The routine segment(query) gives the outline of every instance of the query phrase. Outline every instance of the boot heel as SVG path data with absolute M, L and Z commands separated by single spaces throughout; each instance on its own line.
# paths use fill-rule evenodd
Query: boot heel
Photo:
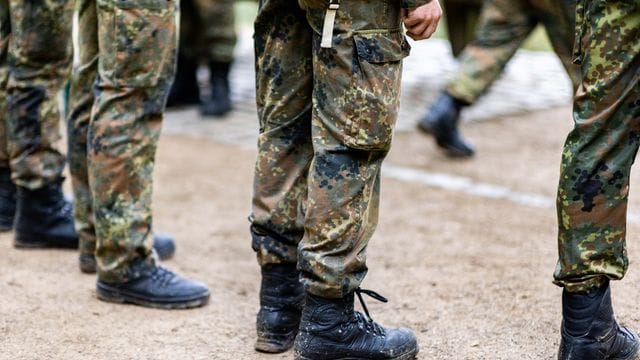
M 48 247 L 48 242 L 37 239 L 31 236 L 26 236 L 23 234 L 16 234 L 14 241 L 14 247 L 21 249 L 31 249 L 44 248 Z
M 293 346 L 297 332 L 297 329 L 288 334 L 277 334 L 262 332 L 258 332 L 258 338 L 256 341 L 254 348 L 258 351 L 268 353 L 280 353 L 285 352 Z
M 125 298 L 112 291 L 109 290 L 99 284 L 98 284 L 96 288 L 96 292 L 98 299 L 108 302 L 122 304 L 126 302 Z

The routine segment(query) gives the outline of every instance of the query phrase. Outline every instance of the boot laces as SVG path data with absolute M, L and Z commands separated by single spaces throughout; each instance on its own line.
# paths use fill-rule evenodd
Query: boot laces
M 152 279 L 157 282 L 164 286 L 165 286 L 176 276 L 174 273 L 167 269 L 161 266 L 156 266 L 151 274 Z
M 362 296 L 363 294 L 368 296 L 383 303 L 387 303 L 388 299 L 377 293 L 371 290 L 358 288 L 353 292 L 355 292 L 366 315 L 365 318 L 360 312 L 355 312 L 354 321 L 357 322 L 360 327 L 364 326 L 366 330 L 377 334 L 384 335 L 384 328 L 373 320 L 370 314 Z

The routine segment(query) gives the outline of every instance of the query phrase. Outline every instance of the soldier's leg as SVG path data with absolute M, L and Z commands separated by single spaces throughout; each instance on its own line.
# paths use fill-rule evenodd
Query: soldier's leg
M 252 245 L 262 269 L 262 283 L 260 295 L 260 310 L 257 320 L 258 339 L 255 346 L 257 350 L 268 352 L 282 352 L 291 347 L 298 329 L 303 291 L 296 272 L 297 246 L 304 233 L 304 211 L 307 192 L 307 175 L 313 152 L 311 141 L 311 103 L 312 89 L 311 30 L 306 21 L 305 14 L 294 1 L 282 0 L 267 0 L 262 2 L 255 24 L 255 41 L 258 115 L 260 122 L 260 133 L 258 139 L 258 154 L 255 170 L 251 223 Z
M 204 284 L 180 277 L 165 269 L 156 265 L 152 253 L 151 223 L 152 179 L 156 148 L 161 126 L 164 108 L 175 67 L 177 44 L 177 2 L 158 0 L 133 1 L 97 0 L 98 56 L 98 75 L 95 85 L 96 97 L 88 132 L 88 173 L 93 205 L 97 241 L 96 258 L 98 265 L 97 295 L 101 300 L 117 302 L 128 302 L 150 307 L 179 308 L 202 306 L 208 301 L 209 291 Z
M 68 154 L 69 166 L 74 194 L 74 206 L 75 224 L 79 239 L 79 265 L 82 272 L 89 273 L 96 273 L 96 264 L 94 255 L 96 246 L 96 240 L 91 192 L 90 193 L 87 163 L 87 138 L 94 100 L 94 85 L 98 72 L 98 60 L 99 52 L 98 45 L 96 0 L 77 0 L 76 7 L 78 12 L 79 58 L 79 65 L 73 70 L 69 95 L 69 111 L 67 121 Z M 172 256 L 175 250 L 175 242 L 173 238 L 167 235 L 154 234 L 154 248 L 161 259 L 166 259 Z
M 66 0 L 53 0 L 34 6 L 23 0 L 10 0 L 11 28 L 12 32 L 9 48 L 9 57 L 10 73 L 8 85 L 8 146 L 11 162 L 13 180 L 18 186 L 34 190 L 60 180 L 65 161 L 59 142 L 60 113 L 57 95 L 67 80 L 70 72 L 72 55 L 71 40 L 71 22 L 74 2 Z
M 8 47 L 11 30 L 8 0 L 0 0 L 0 231 L 8 231 L 13 227 L 13 223 L 15 212 L 15 186 L 11 180 L 11 176 L 9 164 L 9 157 L 7 148 L 6 131 L 6 102 L 7 94 L 6 89 L 9 71 L 8 64 Z
M 361 296 L 360 283 L 366 275 L 366 248 L 377 224 L 380 186 L 380 168 L 389 148 L 398 110 L 402 60 L 408 53 L 408 44 L 403 34 L 400 19 L 400 2 L 390 0 L 374 2 L 342 2 L 337 12 L 331 48 L 321 48 L 321 31 L 325 10 L 309 10 L 308 19 L 315 30 L 313 41 L 314 88 L 312 126 L 314 157 L 309 170 L 307 210 L 305 216 L 305 235 L 299 245 L 299 266 L 307 297 L 295 346 L 296 359 L 356 358 L 361 359 L 412 359 L 418 351 L 416 338 L 410 330 L 384 328 L 353 310 L 354 294 Z M 372 292 L 363 291 L 380 300 L 385 299 Z
M 210 27 L 214 25 L 201 22 L 194 0 L 180 0 L 180 17 L 179 48 L 176 73 L 168 99 L 167 103 L 167 107 L 176 107 L 200 104 L 200 92 L 197 80 L 197 72 L 199 65 L 199 50 L 198 46 L 202 31 L 208 26 Z M 214 24 L 219 20 L 216 19 L 208 19 Z
M 459 67 L 452 79 L 448 83 L 446 90 L 450 95 L 468 104 L 474 103 L 490 86 L 499 76 L 508 62 L 537 24 L 528 1 L 522 0 L 487 0 L 483 5 L 474 41 L 466 46 L 459 58 Z
M 87 169 L 87 135 L 94 99 L 94 91 L 93 86 L 96 80 L 98 63 L 98 45 L 96 0 L 77 0 L 76 7 L 78 14 L 79 65 L 73 71 L 69 96 L 69 112 L 67 120 L 68 154 L 70 172 L 74 197 L 74 206 L 75 224 L 79 239 L 79 247 L 81 259 L 94 256 L 96 241 L 91 194 Z M 89 266 L 95 268 L 95 264 L 87 264 L 83 266 L 82 261 L 80 265 L 81 269 Z
M 201 111 L 203 115 L 214 116 L 221 116 L 231 110 L 231 105 L 229 83 L 229 73 L 233 57 L 234 48 L 237 41 L 235 27 L 234 0 L 194 0 L 200 23 L 205 31 L 201 35 L 200 52 L 202 57 L 207 60 L 210 73 L 210 82 L 211 92 L 209 96 L 203 100 Z
M 0 0 L 0 168 L 5 169 L 9 169 L 9 156 L 7 146 L 6 132 L 7 120 L 6 112 L 7 88 L 9 72 L 8 55 L 8 49 L 11 32 L 11 27 L 9 9 L 9 0 Z
M 73 2 L 66 0 L 54 0 L 45 2 L 36 6 L 24 0 L 10 0 L 11 36 L 9 43 L 9 71 L 7 107 L 8 119 L 7 136 L 13 182 L 17 185 L 17 205 L 15 225 L 15 247 L 77 247 L 77 237 L 73 225 L 71 204 L 65 200 L 62 191 L 62 172 L 65 161 L 60 148 L 60 111 L 57 97 L 68 78 L 72 58 L 71 37 Z
M 624 276 L 628 265 L 625 243 L 627 207 L 630 171 L 639 146 L 640 120 L 640 45 L 640 5 L 636 2 L 615 2 L 599 0 L 586 2 L 588 9 L 578 8 L 578 14 L 588 14 L 578 22 L 578 29 L 582 30 L 577 49 L 583 78 L 574 101 L 574 130 L 569 134 L 564 147 L 557 201 L 559 229 L 558 240 L 559 258 L 554 276 L 556 284 L 564 287 L 562 340 L 559 359 L 602 359 L 606 358 L 631 359 L 637 351 L 639 343 L 636 335 L 616 323 L 611 306 L 609 280 L 619 280 Z
M 537 23 L 533 10 L 528 0 L 485 0 L 482 7 L 474 41 L 467 45 L 459 57 L 459 67 L 450 81 L 437 99 L 429 108 L 418 124 L 418 129 L 422 131 L 433 135 L 438 146 L 443 149 L 448 156 L 455 157 L 471 157 L 475 151 L 473 146 L 460 135 L 458 128 L 461 109 L 473 103 L 488 90 L 491 85 L 499 76 L 508 62 Z

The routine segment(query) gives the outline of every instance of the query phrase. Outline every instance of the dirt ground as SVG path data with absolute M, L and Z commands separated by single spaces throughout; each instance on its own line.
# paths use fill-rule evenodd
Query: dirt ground
M 177 255 L 165 265 L 179 272 L 205 281 L 212 289 L 211 303 L 204 308 L 184 311 L 164 311 L 99 302 L 95 297 L 95 277 L 79 273 L 75 251 L 13 250 L 11 233 L 0 234 L 0 359 L 292 359 L 292 352 L 279 355 L 264 355 L 253 352 L 254 322 L 258 301 L 259 271 L 250 247 L 247 218 L 249 214 L 254 150 L 190 136 L 168 135 L 162 138 L 159 150 L 155 194 L 155 228 L 176 235 L 179 247 Z M 390 298 L 388 304 L 368 302 L 373 318 L 387 325 L 407 326 L 415 330 L 421 347 L 420 359 L 553 359 L 558 345 L 561 291 L 550 282 L 556 259 L 554 208 L 541 208 L 449 190 L 383 177 L 380 224 L 368 250 L 369 274 L 363 285 Z M 566 132 L 571 128 L 569 107 L 464 126 L 464 133 L 477 144 L 479 155 L 471 161 L 450 161 L 440 154 L 429 139 L 418 133 L 397 133 L 388 163 L 418 170 L 467 177 L 475 182 L 498 185 L 517 191 L 553 196 L 557 180 L 561 147 Z M 640 274 L 636 263 L 640 256 L 638 242 L 639 224 L 633 221 L 629 226 L 631 268 L 626 279 L 613 286 L 617 317 L 633 328 L 640 329 L 640 306 L 635 300 L 640 290 Z M 631 213 L 640 210 L 638 196 L 632 196 Z

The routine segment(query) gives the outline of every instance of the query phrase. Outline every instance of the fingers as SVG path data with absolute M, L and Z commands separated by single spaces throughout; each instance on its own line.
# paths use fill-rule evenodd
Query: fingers
M 418 40 L 413 37 L 418 37 L 426 31 L 429 25 L 429 23 L 423 22 L 419 22 L 419 23 L 411 27 L 407 27 L 407 35 L 416 40 Z
M 426 24 L 419 25 L 407 30 L 407 35 L 413 39 L 417 41 L 427 39 L 433 35 L 437 29 L 438 24 L 440 20 L 436 20 Z
M 404 21 L 405 27 L 410 28 L 415 26 L 423 22 L 423 20 L 421 16 L 414 11 L 410 11 L 406 9 L 402 9 L 406 14 Z
M 403 10 L 403 21 L 406 28 L 408 36 L 415 40 L 423 40 L 431 37 L 436 30 L 440 19 L 442 15 L 442 10 L 437 0 L 432 0 L 431 2 L 411 10 Z

